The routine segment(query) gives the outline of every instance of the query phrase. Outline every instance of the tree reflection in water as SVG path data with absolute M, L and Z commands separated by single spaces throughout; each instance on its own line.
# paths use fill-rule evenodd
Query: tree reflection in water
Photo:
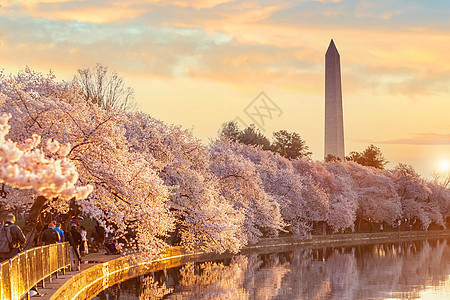
M 190 263 L 181 267 L 156 272 L 129 280 L 109 288 L 93 299 L 248 299 L 344 299 L 419 298 L 423 289 L 432 286 L 439 290 L 450 276 L 450 250 L 446 240 L 431 240 L 429 241 L 403 242 L 392 244 L 366 245 L 351 247 L 308 249 L 297 249 L 293 251 L 268 254 L 258 254 L 238 255 L 226 260 L 202 263 Z

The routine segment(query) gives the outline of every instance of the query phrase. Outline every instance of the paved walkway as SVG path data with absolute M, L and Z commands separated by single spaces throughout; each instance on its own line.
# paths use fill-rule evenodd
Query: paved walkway
M 67 281 L 75 275 L 97 264 L 106 262 L 120 257 L 120 255 L 106 255 L 104 251 L 96 253 L 90 253 L 83 257 L 82 256 L 82 261 L 80 271 L 66 271 L 64 275 L 62 274 L 58 274 L 58 278 L 52 277 L 52 282 L 50 283 L 48 279 L 45 282 L 45 288 L 39 287 L 41 285 L 38 285 L 38 290 L 41 295 L 39 298 L 35 296 L 32 298 L 38 299 L 50 299 L 51 295 L 55 292 Z

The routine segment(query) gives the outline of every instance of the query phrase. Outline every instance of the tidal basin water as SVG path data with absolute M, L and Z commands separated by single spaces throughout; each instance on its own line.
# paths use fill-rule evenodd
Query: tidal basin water
M 298 248 L 292 251 L 269 253 L 270 254 L 250 253 L 205 263 L 189 263 L 181 267 L 156 272 L 128 280 L 107 289 L 92 299 L 254 299 L 450 299 L 450 242 L 444 239 L 345 247 L 329 247 L 314 249 L 306 249 Z

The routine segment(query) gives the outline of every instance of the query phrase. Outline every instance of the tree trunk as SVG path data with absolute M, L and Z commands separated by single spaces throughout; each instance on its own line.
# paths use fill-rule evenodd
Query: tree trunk
M 362 218 L 357 216 L 357 232 L 360 233 L 361 227 Z
M 23 231 L 26 238 L 26 242 L 23 247 L 25 250 L 33 247 L 33 241 L 37 233 L 37 226 L 39 222 L 41 212 L 47 200 L 44 196 L 38 196 L 31 208 L 30 212 L 25 221 L 25 225 Z

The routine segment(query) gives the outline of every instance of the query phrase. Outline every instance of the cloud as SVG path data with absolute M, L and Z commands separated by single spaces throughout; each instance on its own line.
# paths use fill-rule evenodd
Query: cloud
M 157 1 L 159 2 L 163 2 L 160 4 L 164 4 L 166 5 L 170 3 L 171 5 L 185 7 L 193 7 L 197 9 L 210 8 L 211 8 L 224 4 L 225 4 L 237 1 L 235 0 L 192 0 L 188 1 L 178 0 L 174 0 L 170 1 Z
M 290 7 L 273 15 L 270 21 L 274 24 L 296 25 L 312 29 L 328 29 L 329 33 L 337 30 L 356 29 L 364 30 L 368 29 L 402 31 L 413 31 L 419 29 L 448 30 L 450 25 L 447 21 L 450 7 L 450 2 L 446 1 L 429 1 L 413 2 L 406 0 L 393 1 L 389 0 L 365 1 L 355 0 L 353 1 L 328 2 L 306 1 L 292 1 Z
M 30 1 L 15 1 L 5 12 L 6 15 L 16 18 L 30 17 L 37 18 L 45 18 L 51 20 L 76 21 L 98 23 L 111 23 L 135 18 L 140 15 L 145 13 L 151 8 L 147 5 L 143 6 L 131 4 L 125 1 L 88 1 L 58 0 Z
M 345 85 L 347 92 L 366 90 L 377 96 L 405 96 L 412 99 L 417 99 L 432 95 L 449 93 L 450 72 L 439 70 L 441 66 L 436 68 L 432 65 L 418 68 L 413 63 L 409 67 L 390 65 L 392 66 L 375 66 L 371 64 L 364 65 L 360 63 L 346 66 L 344 77 L 348 78 Z
M 402 13 L 388 20 L 369 16 L 357 18 L 355 11 L 363 11 L 367 1 L 244 1 L 238 0 L 170 1 L 148 0 L 113 1 L 100 0 L 90 1 L 49 0 L 45 1 L 11 1 L 15 6 L 8 9 L 6 14 L 0 15 L 0 56 L 11 64 L 39 64 L 54 68 L 55 65 L 78 66 L 88 65 L 101 61 L 121 71 L 144 73 L 149 76 L 202 78 L 239 84 L 255 83 L 279 85 L 317 94 L 323 93 L 324 54 L 330 38 L 334 38 L 340 52 L 346 93 L 372 93 L 376 95 L 417 97 L 448 92 L 450 77 L 448 55 L 450 48 L 448 31 L 429 29 L 434 26 L 427 16 L 437 8 L 425 6 L 425 18 L 419 18 L 414 29 L 410 27 L 411 20 L 403 21 L 397 17 L 417 13 L 425 4 L 412 7 L 402 0 L 397 5 L 385 0 L 377 1 L 372 13 L 379 15 L 402 9 Z
M 370 1 L 360 1 L 357 5 L 355 9 L 355 13 L 356 17 L 361 18 L 371 18 L 387 20 L 392 18 L 393 16 L 400 15 L 405 12 L 405 8 L 403 5 L 402 9 L 395 9 L 395 5 L 392 5 L 392 3 L 388 3 L 381 1 L 374 2 L 374 1 L 368 2 Z
M 57 20 L 78 21 L 82 22 L 99 23 L 112 23 L 117 21 L 121 21 L 134 18 L 144 13 L 146 11 L 142 9 L 135 9 L 129 8 L 125 9 L 117 7 L 109 7 L 96 10 L 88 9 L 90 8 L 82 9 L 75 9 L 70 11 L 62 10 L 56 10 L 51 13 L 51 15 L 45 11 L 39 11 L 34 13 L 34 17 L 50 17 Z
M 170 14 L 170 10 L 177 7 L 185 9 L 193 8 L 197 10 L 210 9 L 226 4 L 234 2 L 237 0 L 192 0 L 188 1 L 176 0 L 107 0 L 87 1 L 83 0 L 79 1 L 73 0 L 22 0 L 14 1 L 8 0 L 3 6 L 9 8 L 6 14 L 10 16 L 21 17 L 44 17 L 48 19 L 69 21 L 77 21 L 97 23 L 112 23 L 132 19 L 144 14 L 152 11 L 156 8 L 164 8 L 165 12 Z
M 385 144 L 396 144 L 419 145 L 450 145 L 450 134 L 426 133 L 417 133 L 411 137 L 380 141 L 358 140 L 358 141 L 366 143 Z
M 210 32 L 197 28 L 169 27 L 153 27 L 131 24 L 97 24 L 78 22 L 67 22 L 43 19 L 24 18 L 13 22 L 0 18 L 0 28 L 4 29 L 2 40 L 5 44 L 0 50 L 1 55 L 7 61 L 21 56 L 23 65 L 47 64 L 49 68 L 63 64 L 71 65 L 79 61 L 79 67 L 100 61 L 117 69 L 129 72 L 146 73 L 153 76 L 172 77 L 188 76 L 195 78 L 205 78 L 232 83 L 238 81 L 242 83 L 249 82 L 281 82 L 286 85 L 301 82 L 310 89 L 314 86 L 320 89 L 321 83 L 313 84 L 314 73 L 321 77 L 321 67 L 319 73 L 314 63 L 307 62 L 312 53 L 307 48 L 297 47 L 288 49 L 271 45 L 243 43 L 224 33 L 215 31 Z M 35 28 L 31 32 L 28 28 Z M 67 61 L 67 54 L 71 59 Z M 313 76 L 309 76 L 312 71 Z
M 325 3 L 325 4 L 328 3 L 335 3 L 343 1 L 341 0 L 313 0 L 313 1 Z

